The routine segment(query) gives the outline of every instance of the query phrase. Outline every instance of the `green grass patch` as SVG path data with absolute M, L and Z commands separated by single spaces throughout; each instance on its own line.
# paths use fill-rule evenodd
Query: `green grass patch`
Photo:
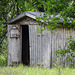
M 29 67 L 21 65 L 17 67 L 0 67 L 0 75 L 60 75 L 58 74 L 63 75 L 75 75 L 75 69 L 67 68 L 61 69 L 60 74 L 59 71 L 57 68 L 50 69 L 46 69 L 37 67 Z

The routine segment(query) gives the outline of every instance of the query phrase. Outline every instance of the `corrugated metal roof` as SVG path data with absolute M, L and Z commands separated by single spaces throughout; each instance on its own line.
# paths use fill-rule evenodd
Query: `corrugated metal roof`
M 17 21 L 22 18 L 26 16 L 30 17 L 31 18 L 36 20 L 36 17 L 42 17 L 44 14 L 44 12 L 34 12 L 30 11 L 27 11 L 23 12 L 23 13 L 19 15 L 14 18 L 13 18 L 10 20 L 6 22 L 6 24 L 10 24 L 16 21 Z M 61 17 L 58 23 L 61 21 L 63 23 L 64 20 L 62 16 Z M 55 17 L 59 17 L 60 15 L 60 13 L 56 15 Z M 53 15 L 50 15 L 51 18 L 55 16 Z M 42 21 L 44 20 L 40 19 L 41 22 L 44 22 Z M 46 16 L 49 17 L 49 15 Z M 51 21 L 51 20 L 52 19 L 48 20 Z M 71 23 L 71 22 L 72 21 L 68 22 Z M 69 19 L 71 18 L 66 18 Z M 48 22 L 47 20 L 46 23 Z M 73 18 L 72 17 L 72 19 L 73 19 Z
M 25 12 L 19 15 L 14 18 L 13 18 L 5 23 L 8 24 L 15 22 L 17 20 L 21 19 L 23 17 L 27 16 L 31 18 L 36 19 L 36 17 L 41 17 L 39 16 L 44 14 L 44 12 L 35 12 L 29 11 L 25 11 Z

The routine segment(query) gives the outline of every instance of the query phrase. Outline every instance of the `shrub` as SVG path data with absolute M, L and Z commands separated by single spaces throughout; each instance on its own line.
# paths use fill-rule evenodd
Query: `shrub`
M 67 49 L 61 49 L 56 51 L 56 55 L 61 57 L 65 57 L 68 52 L 68 57 L 67 55 L 66 60 L 67 62 L 71 62 L 70 66 L 73 67 L 75 63 L 74 59 L 75 57 L 75 40 L 73 40 L 72 36 L 71 36 L 67 38 L 69 46 L 68 44 Z
M 1 67 L 6 66 L 7 60 L 7 55 L 3 55 L 5 54 L 1 55 L 0 56 L 0 65 Z

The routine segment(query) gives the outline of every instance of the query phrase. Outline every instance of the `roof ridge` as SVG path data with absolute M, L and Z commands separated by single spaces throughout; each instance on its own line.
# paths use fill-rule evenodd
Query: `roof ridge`
M 39 17 L 41 13 L 42 14 L 45 12 L 36 12 L 30 11 L 26 11 L 22 13 L 11 19 L 6 22 L 6 24 L 8 24 L 12 23 L 21 18 L 25 16 L 27 16 L 34 19 L 37 19 L 33 17 Z

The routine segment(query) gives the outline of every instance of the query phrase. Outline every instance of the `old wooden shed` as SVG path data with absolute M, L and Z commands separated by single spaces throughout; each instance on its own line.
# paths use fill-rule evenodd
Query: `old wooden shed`
M 34 65 L 34 66 L 38 65 L 46 67 L 52 67 L 54 62 L 56 62 L 56 58 L 55 51 L 59 49 L 61 46 L 61 50 L 62 49 L 67 47 L 67 42 L 66 37 L 73 36 L 74 40 L 75 38 L 75 31 L 71 28 L 72 29 L 68 31 L 66 27 L 58 27 L 56 32 L 55 29 L 52 34 L 51 31 L 44 30 L 42 33 L 38 33 L 37 31 L 38 30 L 36 29 L 41 27 L 39 26 L 37 20 L 36 22 L 36 17 L 40 17 L 40 13 L 38 12 L 33 12 L 27 11 L 17 16 L 9 21 L 7 21 L 8 33 L 8 53 L 7 62 L 8 66 L 10 65 L 22 63 L 26 65 Z M 70 64 L 65 61 L 66 60 L 65 58 L 61 58 L 61 64 L 66 65 Z M 41 14 L 43 14 L 42 12 Z

